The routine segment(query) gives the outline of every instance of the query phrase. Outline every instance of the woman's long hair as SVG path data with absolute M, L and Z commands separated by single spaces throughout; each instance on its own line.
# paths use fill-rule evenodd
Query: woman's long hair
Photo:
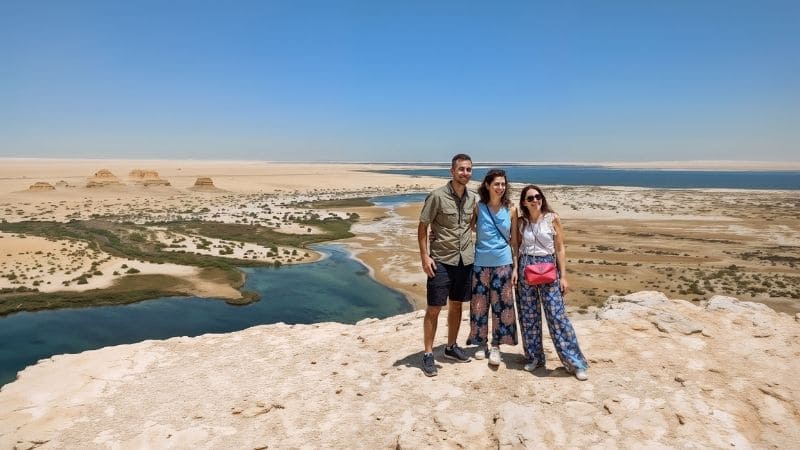
M 486 175 L 478 190 L 480 201 L 485 204 L 488 204 L 491 197 L 487 185 L 489 185 L 498 177 L 504 177 L 506 184 L 506 188 L 501 198 L 501 205 L 508 208 L 511 204 L 509 192 L 510 188 L 510 182 L 504 170 L 500 169 L 490 169 Z
M 525 203 L 525 198 L 527 197 L 530 190 L 535 190 L 542 197 L 541 204 L 541 213 L 543 214 L 552 213 L 556 212 L 550 208 L 548 203 L 546 197 L 543 192 L 538 186 L 534 185 L 526 185 L 522 190 L 520 196 L 519 205 L 522 217 L 525 222 L 529 222 L 529 210 Z

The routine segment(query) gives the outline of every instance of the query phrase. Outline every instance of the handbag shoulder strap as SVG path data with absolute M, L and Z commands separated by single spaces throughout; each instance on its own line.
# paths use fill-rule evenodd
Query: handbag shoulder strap
M 483 203 L 481 203 L 485 208 L 495 227 L 500 234 L 501 236 L 508 245 L 510 245 L 510 243 L 509 239 L 501 230 L 498 226 L 492 213 L 487 204 Z
M 534 238 L 534 252 L 535 254 L 536 243 L 539 243 L 542 247 L 546 249 L 546 248 L 543 244 L 538 241 L 538 236 L 536 230 L 532 225 L 532 222 L 528 220 L 527 216 L 526 218 L 524 218 L 525 222 L 530 226 L 531 226 L 531 232 Z M 556 258 L 557 256 L 554 252 L 552 257 Z

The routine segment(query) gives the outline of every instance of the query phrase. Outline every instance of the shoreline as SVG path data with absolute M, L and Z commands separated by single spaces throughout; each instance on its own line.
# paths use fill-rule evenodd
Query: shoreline
M 11 164 L 33 164 L 58 163 L 68 166 L 107 164 L 114 165 L 146 165 L 156 167 L 177 165 L 215 167 L 221 165 L 253 165 L 312 166 L 316 165 L 341 166 L 394 166 L 408 168 L 447 166 L 447 161 L 436 162 L 382 161 L 285 161 L 246 159 L 241 160 L 219 159 L 161 159 L 147 158 L 143 159 L 121 158 L 66 158 L 44 157 L 0 157 L 0 162 L 4 166 Z M 514 166 L 565 166 L 655 170 L 708 171 L 765 171 L 769 172 L 800 171 L 800 161 L 755 161 L 733 160 L 684 160 L 676 161 L 663 160 L 659 161 L 505 161 L 475 162 L 475 167 Z M 9 177 L 0 170 L 0 179 L 16 179 L 29 177 Z

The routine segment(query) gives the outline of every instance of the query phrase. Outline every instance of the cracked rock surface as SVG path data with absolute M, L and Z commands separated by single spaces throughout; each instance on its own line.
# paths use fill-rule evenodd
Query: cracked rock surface
M 525 372 L 521 346 L 502 346 L 503 363 L 495 370 L 482 360 L 461 364 L 442 359 L 442 346 L 435 347 L 439 376 L 427 379 L 421 371 L 422 311 L 379 320 L 365 320 L 357 324 L 263 325 L 233 333 L 145 342 L 53 357 L 21 371 L 18 380 L 0 390 L 0 448 L 214 448 L 459 448 L 770 448 L 794 448 L 800 440 L 800 362 L 800 325 L 795 317 L 727 297 L 714 297 L 704 306 L 667 298 L 659 292 L 643 292 L 612 298 L 596 314 L 573 318 L 581 346 L 590 363 L 589 380 L 581 383 L 562 369 L 546 335 L 547 368 Z M 441 314 L 436 344 L 443 344 L 446 314 Z M 466 307 L 459 341 L 465 340 L 468 317 Z

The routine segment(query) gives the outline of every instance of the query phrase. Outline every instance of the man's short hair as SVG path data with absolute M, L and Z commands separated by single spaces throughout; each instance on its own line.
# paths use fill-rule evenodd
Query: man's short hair
M 451 163 L 451 169 L 454 169 L 459 161 L 468 161 L 472 162 L 472 160 L 470 156 L 466 154 L 460 153 L 461 154 L 457 154 L 452 158 Z

